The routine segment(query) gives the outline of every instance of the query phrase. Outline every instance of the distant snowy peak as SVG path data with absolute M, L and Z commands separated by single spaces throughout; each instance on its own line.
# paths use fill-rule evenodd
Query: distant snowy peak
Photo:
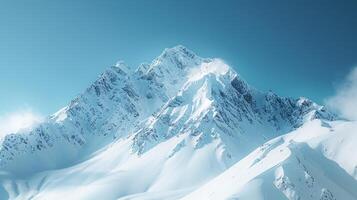
M 186 80 L 176 94 L 165 104 L 161 107 L 159 112 L 149 118 L 133 136 L 133 144 L 134 152 L 141 154 L 149 150 L 158 144 L 172 137 L 183 135 L 186 137 L 184 144 L 188 142 L 198 148 L 219 138 L 224 146 L 230 139 L 225 136 L 233 137 L 241 139 L 241 134 L 249 134 L 254 140 L 265 139 L 269 139 L 297 128 L 306 122 L 314 119 L 333 120 L 334 116 L 322 107 L 305 98 L 301 98 L 297 99 L 280 97 L 272 92 L 264 93 L 257 90 L 251 87 L 242 79 L 238 75 L 235 71 L 219 59 L 210 59 L 190 69 L 187 74 L 182 80 Z M 233 145 L 237 145 L 238 141 Z
M 23 160 L 26 156 L 37 155 L 42 169 L 48 169 L 62 167 L 82 158 L 115 141 L 129 137 L 133 140 L 133 150 L 140 153 L 148 150 L 161 142 L 175 136 L 185 136 L 186 141 L 198 148 L 213 141 L 219 140 L 223 144 L 227 144 L 227 151 L 231 148 L 236 148 L 229 137 L 234 137 L 237 143 L 244 141 L 250 135 L 261 139 L 255 139 L 263 141 L 299 127 L 306 121 L 317 118 L 329 120 L 334 119 L 333 115 L 328 112 L 322 107 L 306 99 L 296 99 L 280 97 L 271 92 L 263 93 L 251 87 L 230 67 L 220 59 L 201 58 L 186 48 L 180 45 L 172 48 L 165 49 L 161 55 L 148 64 L 141 64 L 135 71 L 120 61 L 103 72 L 95 82 L 67 106 L 48 118 L 45 122 L 29 133 L 13 134 L 6 137 L 0 148 L 0 164 L 11 171 L 13 160 Z M 58 151 L 52 157 L 48 155 L 60 146 L 71 155 L 67 160 L 56 160 Z
M 194 52 L 181 45 L 179 45 L 172 48 L 167 48 L 163 51 L 159 57 L 154 60 L 154 63 L 159 62 L 171 61 L 173 63 L 179 63 L 186 64 L 186 66 L 182 65 L 180 65 L 177 67 L 184 68 L 188 66 L 189 66 L 190 62 L 196 63 L 202 61 L 203 59 L 195 54 Z M 175 62 L 178 61 L 180 62 Z
M 128 74 L 132 71 L 131 70 L 125 62 L 121 60 L 120 60 L 112 67 L 115 67 L 113 68 L 117 70 L 116 71 L 120 70 L 127 74 Z
M 182 46 L 177 46 L 172 48 L 168 48 L 163 51 L 160 56 L 153 60 L 151 64 L 144 64 L 137 69 L 144 74 L 154 74 L 160 77 L 164 76 L 173 72 L 182 71 L 188 70 L 186 68 L 194 67 L 202 63 L 203 59 L 199 57 L 191 51 L 186 48 Z
M 209 59 L 211 60 L 206 60 L 206 62 L 203 62 L 199 67 L 190 69 L 188 75 L 188 81 L 191 82 L 196 81 L 203 78 L 204 77 L 210 75 L 223 76 L 227 74 L 231 76 L 232 77 L 236 75 L 236 73 L 229 69 L 231 68 L 221 60 L 219 59 Z

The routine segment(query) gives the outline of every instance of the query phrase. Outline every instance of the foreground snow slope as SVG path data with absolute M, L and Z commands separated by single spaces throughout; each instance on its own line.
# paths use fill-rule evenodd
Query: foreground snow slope
M 294 199 L 303 194 L 317 196 L 320 191 L 327 195 L 354 197 L 348 191 L 344 193 L 343 180 L 354 182 L 356 162 L 343 156 L 347 151 L 355 146 L 352 138 L 347 147 L 343 149 L 340 144 L 335 142 L 328 130 L 337 129 L 336 134 L 343 139 L 353 136 L 341 130 L 347 122 L 335 122 L 335 117 L 320 106 L 305 98 L 290 98 L 280 97 L 272 92 L 264 93 L 251 87 L 231 68 L 219 59 L 209 59 L 201 58 L 181 45 L 166 50 L 150 64 L 142 64 L 135 70 L 131 70 L 124 63 L 120 62 L 106 70 L 88 89 L 67 106 L 56 113 L 30 132 L 14 133 L 3 138 L 0 150 L 0 199 L 86 199 L 169 199 L 194 198 L 213 192 L 213 199 L 233 198 L 237 195 L 246 194 L 259 194 L 252 189 L 266 191 L 271 189 L 278 197 Z M 296 190 L 288 188 L 285 179 L 273 179 L 274 184 L 266 184 L 261 188 L 260 181 L 252 182 L 261 174 L 266 174 L 268 183 L 271 177 L 283 177 L 286 173 L 293 183 L 308 176 L 313 176 L 318 183 L 312 190 L 306 190 L 303 184 Z M 305 166 L 315 169 L 327 164 L 338 163 L 344 170 L 337 165 L 327 173 L 336 173 L 325 177 L 313 172 L 308 172 L 295 161 L 293 155 L 300 156 L 301 163 L 305 162 L 302 157 L 310 152 L 317 158 L 306 162 Z M 236 180 L 230 178 L 234 172 L 245 176 L 238 184 L 228 185 Z M 318 145 L 325 145 L 327 150 L 322 152 L 316 151 Z M 294 135 L 299 135 L 301 141 L 289 142 Z M 312 143 L 312 136 L 319 138 L 325 138 Z M 277 165 L 286 166 L 278 170 L 274 170 Z M 331 184 L 335 184 L 337 189 L 331 189 Z M 279 176 L 269 171 L 280 172 Z M 309 143 L 305 147 L 301 142 Z M 334 182 L 341 175 L 340 181 Z M 265 143 L 274 138 L 273 142 Z M 314 163 L 318 158 L 321 162 Z M 286 136 L 281 136 L 295 130 Z M 307 127 L 314 126 L 314 130 Z M 257 150 L 253 150 L 264 144 Z
M 357 151 L 357 136 L 356 132 L 357 128 L 357 123 L 340 121 L 326 123 L 319 120 L 315 120 L 305 124 L 305 125 L 297 130 L 285 135 L 276 138 L 266 143 L 220 175 L 182 199 L 242 199 L 253 200 L 266 199 L 319 199 L 324 200 L 341 199 L 345 200 L 352 199 L 357 199 L 357 158 L 353 153 Z

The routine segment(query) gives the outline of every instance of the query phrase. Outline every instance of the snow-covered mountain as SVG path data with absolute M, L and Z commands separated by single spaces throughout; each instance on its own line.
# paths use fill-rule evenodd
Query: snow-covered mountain
M 305 98 L 292 98 L 280 97 L 272 92 L 264 93 L 250 86 L 230 67 L 219 59 L 201 58 L 183 46 L 177 46 L 166 50 L 149 64 L 143 63 L 135 70 L 121 62 L 109 68 L 87 89 L 67 106 L 47 118 L 47 120 L 29 132 L 21 132 L 8 135 L 2 139 L 0 151 L 0 199 L 185 199 L 357 199 L 357 194 L 352 190 L 357 184 L 357 158 L 344 155 L 356 149 L 357 139 L 353 133 L 357 126 L 355 122 L 340 121 L 323 107 Z

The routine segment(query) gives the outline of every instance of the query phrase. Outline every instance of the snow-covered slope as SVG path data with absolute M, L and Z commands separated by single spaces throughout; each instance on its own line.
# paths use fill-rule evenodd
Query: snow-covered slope
M 304 135 L 300 141 L 309 141 L 310 124 L 314 124 L 317 130 L 326 130 L 326 126 L 337 127 L 343 122 L 333 122 L 336 117 L 320 106 L 305 98 L 290 98 L 280 97 L 272 92 L 265 93 L 252 88 L 230 67 L 221 60 L 201 58 L 183 46 L 177 46 L 166 50 L 150 64 L 141 64 L 137 69 L 132 71 L 121 61 L 107 70 L 82 94 L 30 132 L 14 133 L 3 138 L 0 150 L 0 199 L 165 199 L 194 198 L 213 192 L 213 199 L 222 199 L 239 195 L 242 188 L 254 188 L 246 185 L 260 174 L 273 177 L 270 172 L 276 165 L 287 166 L 279 169 L 280 175 L 300 179 L 306 170 L 295 163 L 291 155 L 304 155 L 315 151 L 316 147 L 289 142 L 294 135 Z M 343 174 L 336 164 L 336 174 L 331 178 L 313 174 L 319 184 L 310 191 L 306 190 L 316 197 L 318 191 L 326 190 L 326 195 L 345 195 L 343 185 L 332 180 L 342 174 L 341 181 L 350 176 L 349 181 L 354 182 L 356 162 L 344 159 L 343 152 L 355 147 L 351 141 L 348 148 L 341 150 L 339 144 L 334 143 L 334 139 L 320 140 L 315 145 L 329 144 L 330 153 L 316 153 L 316 159 L 322 159 L 321 163 L 306 162 L 308 167 L 316 169 L 329 162 L 338 163 L 349 173 Z M 305 191 L 304 184 L 297 190 L 282 189 L 275 178 L 269 188 L 277 192 L 272 193 L 293 199 Z M 245 174 L 247 180 L 225 187 L 235 181 L 231 176 L 236 173 Z M 329 181 L 338 186 L 336 191 L 325 185 Z M 351 136 L 341 134 L 341 139 Z M 328 134 L 315 135 L 320 138 Z M 291 131 L 295 131 L 285 136 L 281 136 Z M 258 190 L 259 184 L 253 183 Z M 264 143 L 258 150 L 252 151 Z M 295 134 L 299 131 L 305 134 Z M 338 155 L 331 153 L 342 152 Z M 280 149 L 285 149 L 281 154 Z
M 357 157 L 352 154 L 357 150 L 356 144 L 357 138 L 357 122 L 351 122 L 337 121 L 328 123 L 317 120 L 313 120 L 305 124 L 300 128 L 288 134 L 276 138 L 264 144 L 226 171 L 211 181 L 182 199 L 271 199 L 315 199 L 328 200 L 341 199 L 345 200 L 352 199 L 357 199 Z

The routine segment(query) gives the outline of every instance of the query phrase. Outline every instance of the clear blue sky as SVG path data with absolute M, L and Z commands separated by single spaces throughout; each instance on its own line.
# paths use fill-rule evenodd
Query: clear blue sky
M 204 57 L 220 57 L 230 64 L 252 85 L 261 90 L 273 90 L 280 95 L 291 96 L 306 96 L 318 102 L 333 94 L 334 84 L 339 82 L 352 67 L 357 65 L 357 0 L 351 0 L 288 0 L 257 1 L 253 0 L 236 1 L 170 0 L 90 0 L 50 0 L 3 0 L 0 6 L 0 114 L 28 106 L 44 114 L 49 114 L 66 105 L 73 98 L 87 87 L 105 68 L 121 59 L 134 66 L 144 61 L 150 61 L 166 47 L 182 44 Z

